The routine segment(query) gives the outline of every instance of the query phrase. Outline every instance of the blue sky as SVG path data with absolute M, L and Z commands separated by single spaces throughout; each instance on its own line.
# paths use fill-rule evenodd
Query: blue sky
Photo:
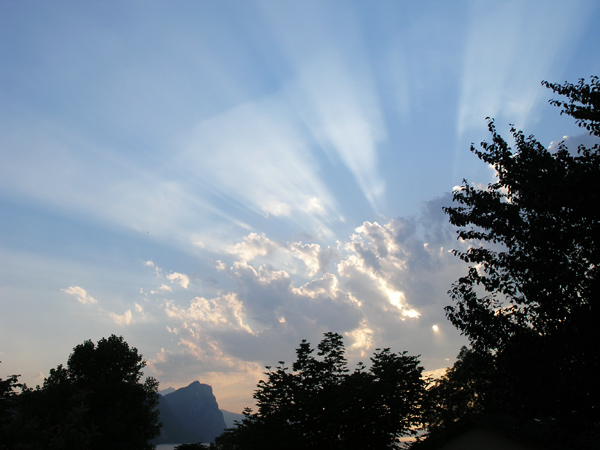
M 253 404 L 251 395 L 265 365 L 294 360 L 294 350 L 303 337 L 316 345 L 326 330 L 344 334 L 350 362 L 363 361 L 379 346 L 420 355 L 427 370 L 437 371 L 451 365 L 463 340 L 443 316 L 450 285 L 466 268 L 448 251 L 461 245 L 440 209 L 450 202 L 452 189 L 464 179 L 486 184 L 494 173 L 469 152 L 469 144 L 487 139 L 486 116 L 493 117 L 506 138 L 510 122 L 547 145 L 562 139 L 579 140 L 583 132 L 546 102 L 553 96 L 540 81 L 563 82 L 599 74 L 600 8 L 596 1 L 424 1 L 284 1 L 76 2 L 0 2 L 0 359 L 0 377 L 19 372 L 29 385 L 39 384 L 51 368 L 65 362 L 75 344 L 117 333 L 142 352 L 149 365 L 145 373 L 159 379 L 162 388 L 184 386 L 195 380 L 213 385 L 220 407 L 237 412 Z

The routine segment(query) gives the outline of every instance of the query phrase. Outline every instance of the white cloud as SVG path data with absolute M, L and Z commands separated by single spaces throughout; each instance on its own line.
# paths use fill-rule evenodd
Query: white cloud
M 121 325 L 128 325 L 132 323 L 132 314 L 131 310 L 127 310 L 124 314 L 120 315 L 119 315 L 115 313 L 109 313 L 110 317 L 113 319 L 116 324 Z
M 577 156 L 579 146 L 583 145 L 584 147 L 589 149 L 596 145 L 600 145 L 600 137 L 592 136 L 588 133 L 581 134 L 572 136 L 565 136 L 560 140 L 553 141 L 549 144 L 548 149 L 551 152 L 555 152 L 559 149 L 559 144 L 563 144 L 573 156 Z
M 78 286 L 72 286 L 65 289 L 61 289 L 61 291 L 74 296 L 80 303 L 85 304 L 96 304 L 97 300 L 92 297 L 88 294 L 86 290 Z
M 289 216 L 292 210 L 291 206 L 283 201 L 280 200 L 275 197 L 271 197 L 261 202 L 261 207 L 268 217 L 269 214 L 276 217 L 283 216 Z
M 446 368 L 440 368 L 433 370 L 424 371 L 423 374 L 424 377 L 429 377 L 433 378 L 438 379 L 445 375 L 448 371 L 448 367 L 444 367 Z
M 230 293 L 222 296 L 208 300 L 201 297 L 197 297 L 192 300 L 187 308 L 183 308 L 176 305 L 172 302 L 167 303 L 165 309 L 166 314 L 171 318 L 176 318 L 186 323 L 190 322 L 192 323 L 201 322 L 220 327 L 232 327 L 253 334 L 252 330 L 245 322 L 245 313 L 243 305 L 234 293 Z
M 278 247 L 278 245 L 269 239 L 264 234 L 260 235 L 251 232 L 250 234 L 242 238 L 242 241 L 228 248 L 227 251 L 232 254 L 236 255 L 246 261 L 251 261 L 258 256 L 266 256 L 275 251 Z
M 307 269 L 307 273 L 309 276 L 313 276 L 323 269 L 321 265 L 323 253 L 320 244 L 304 244 L 300 242 L 295 242 L 290 245 L 290 250 L 292 254 L 302 261 L 305 265 Z
M 262 265 L 257 269 L 249 264 L 247 261 L 236 261 L 232 267 L 232 272 L 236 275 L 237 279 L 246 281 L 253 280 L 255 283 L 263 285 L 268 285 L 276 283 L 278 284 L 282 284 L 287 287 L 291 281 L 290 275 L 284 270 L 278 270 Z
M 335 275 L 328 273 L 321 278 L 310 281 L 312 282 L 307 283 L 299 288 L 293 288 L 291 291 L 300 295 L 312 298 L 324 297 L 329 298 L 336 298 L 339 292 L 339 280 Z
M 311 198 L 308 198 L 305 204 L 304 209 L 306 212 L 311 214 L 313 213 L 317 213 L 323 216 L 325 216 L 326 211 L 324 206 L 323 204 L 318 198 L 314 197 L 309 197 Z
M 167 279 L 171 281 L 171 284 L 175 282 L 185 289 L 187 289 L 190 282 L 189 278 L 187 275 L 176 272 L 172 272 L 166 276 Z
M 350 350 L 359 349 L 361 357 L 364 357 L 368 354 L 366 352 L 371 349 L 373 345 L 374 331 L 371 329 L 366 320 L 363 320 L 360 324 L 360 326 L 353 330 L 346 332 L 345 335 L 351 338 L 352 342 L 350 346 Z
M 160 278 L 162 275 L 162 269 L 156 265 L 155 265 L 153 261 L 149 260 L 145 261 L 143 261 L 143 265 L 150 268 L 154 269 L 154 273 L 157 278 Z

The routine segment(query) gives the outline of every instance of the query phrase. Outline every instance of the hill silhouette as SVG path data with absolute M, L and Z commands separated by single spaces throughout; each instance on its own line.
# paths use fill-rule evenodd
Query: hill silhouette
M 165 395 L 161 395 L 159 404 L 160 420 L 163 425 L 160 436 L 152 442 L 155 444 L 174 443 L 212 442 L 216 436 L 221 434 L 226 427 L 223 415 L 219 408 L 211 386 L 196 381 L 185 387 L 178 389 Z

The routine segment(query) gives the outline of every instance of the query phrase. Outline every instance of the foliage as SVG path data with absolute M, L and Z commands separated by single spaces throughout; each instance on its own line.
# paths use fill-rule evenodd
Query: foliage
M 282 362 L 275 368 L 267 367 L 266 379 L 259 382 L 254 397 L 257 401 L 257 413 L 246 410 L 242 421 L 234 428 L 228 430 L 213 443 L 211 448 L 220 450 L 239 449 L 322 449 L 381 449 L 398 447 L 398 437 L 415 434 L 420 421 L 420 412 L 425 383 L 418 357 L 392 353 L 389 349 L 377 350 L 372 358 L 370 371 L 362 363 L 350 374 L 348 369 L 342 337 L 338 333 L 327 333 L 317 347 L 317 356 L 313 356 L 314 350 L 304 339 L 296 351 L 297 359 L 291 370 Z
M 69 358 L 66 368 L 61 365 L 51 370 L 43 385 L 32 389 L 25 388 L 18 398 L 18 406 L 14 427 L 22 431 L 14 439 L 14 448 L 31 449 L 151 449 L 155 447 L 148 442 L 159 433 L 158 412 L 158 382 L 149 376 L 144 382 L 140 381 L 145 363 L 136 348 L 130 348 L 123 338 L 112 335 L 108 339 L 103 338 L 96 344 L 89 340 L 75 347 Z
M 595 328 L 600 319 L 600 247 L 600 190 L 600 154 L 598 145 L 588 149 L 581 147 L 575 156 L 562 143 L 553 154 L 533 138 L 512 127 L 511 132 L 516 148 L 512 149 L 496 130 L 494 122 L 489 120 L 491 143 L 483 142 L 480 149 L 470 148 L 481 160 L 496 169 L 496 181 L 481 189 L 464 181 L 462 187 L 454 192 L 454 201 L 459 204 L 445 209 L 452 224 L 458 227 L 458 237 L 469 244 L 468 250 L 454 253 L 470 265 L 467 274 L 455 282 L 450 291 L 454 304 L 446 308 L 449 319 L 470 341 L 476 353 L 493 356 L 493 392 L 487 392 L 485 407 L 530 417 L 551 416 L 561 421 L 565 427 L 585 425 L 594 428 L 600 423 L 599 410 L 600 398 L 596 376 L 600 367 L 600 355 L 596 343 Z M 600 84 L 596 76 L 587 85 L 583 79 L 576 85 L 542 83 L 568 99 L 550 101 L 592 134 L 600 138 Z M 440 382 L 433 391 L 450 403 L 457 393 L 452 386 L 459 373 L 456 369 Z M 465 401 L 456 399 L 455 407 Z
M 466 347 L 462 347 L 455 363 L 441 378 L 433 380 L 427 391 L 427 401 L 424 409 L 423 420 L 425 428 L 434 433 L 439 430 L 443 430 L 460 419 L 472 415 L 482 413 L 489 407 L 494 391 L 495 366 L 493 357 L 490 353 L 478 352 Z
M 5 379 L 0 378 L 0 450 L 7 448 L 5 444 L 10 442 L 15 439 L 13 438 L 14 429 L 13 425 L 16 413 L 17 388 L 21 388 L 23 385 L 18 382 L 18 377 L 21 375 L 12 375 Z
M 600 103 L 600 79 L 596 76 L 592 76 L 588 85 L 584 79 L 580 79 L 576 84 L 566 83 L 563 85 L 556 84 L 543 81 L 542 84 L 560 95 L 567 97 L 567 101 L 559 100 L 551 100 L 550 103 L 555 106 L 562 108 L 561 114 L 566 114 L 576 119 L 576 123 L 581 127 L 586 129 L 592 134 L 596 136 L 600 136 L 600 110 L 598 106 Z

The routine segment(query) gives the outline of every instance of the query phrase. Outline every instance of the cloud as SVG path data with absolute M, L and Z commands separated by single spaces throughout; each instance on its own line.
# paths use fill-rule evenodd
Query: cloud
M 374 330 L 370 328 L 367 320 L 363 320 L 360 324 L 360 326 L 353 330 L 346 332 L 345 335 L 351 338 L 352 342 L 349 348 L 350 350 L 354 350 L 359 349 L 361 357 L 365 357 L 368 354 L 366 352 L 372 348 L 374 335 Z
M 227 249 L 228 253 L 233 254 L 241 258 L 245 261 L 251 261 L 258 256 L 266 256 L 274 252 L 278 247 L 278 245 L 266 237 L 264 233 L 261 236 L 256 233 L 251 233 L 241 239 L 243 241 L 231 246 Z
M 116 324 L 121 325 L 128 325 L 132 323 L 132 314 L 131 310 L 127 310 L 124 314 L 120 315 L 111 312 L 109 314 Z
M 561 143 L 565 146 L 572 155 L 577 156 L 578 154 L 578 148 L 583 145 L 585 148 L 590 149 L 596 145 L 600 145 L 600 138 L 593 136 L 587 133 L 577 135 L 565 136 L 560 140 L 554 141 L 549 144 L 548 149 L 551 152 L 557 152 Z
M 183 308 L 176 305 L 172 302 L 167 302 L 165 309 L 167 316 L 171 318 L 176 318 L 194 328 L 196 327 L 195 323 L 201 322 L 214 327 L 225 327 L 244 331 L 250 334 L 254 334 L 252 330 L 245 322 L 245 313 L 243 305 L 234 293 L 229 293 L 222 296 L 208 300 L 201 297 L 197 297 L 192 300 L 187 308 Z
M 326 273 L 329 269 L 330 264 L 337 255 L 336 249 L 329 247 L 324 248 L 323 246 L 314 243 L 306 244 L 299 242 L 294 242 L 286 246 L 291 253 L 291 254 L 303 262 L 306 268 L 307 275 L 311 277 L 316 275 L 318 273 Z
M 199 283 L 198 288 L 206 291 L 203 295 L 186 297 L 188 291 L 168 292 L 169 299 L 153 296 L 148 306 L 158 307 L 164 315 L 165 328 L 164 348 L 148 363 L 164 383 L 184 385 L 196 379 L 213 382 L 224 391 L 226 385 L 218 381 L 220 374 L 231 380 L 242 380 L 246 376 L 255 381 L 243 381 L 251 393 L 260 374 L 259 367 L 276 364 L 278 360 L 293 361 L 295 348 L 303 338 L 316 345 L 325 331 L 335 331 L 345 335 L 347 352 L 351 364 L 369 357 L 374 349 L 389 347 L 393 350 L 427 354 L 426 366 L 435 369 L 447 365 L 446 358 L 458 352 L 448 331 L 441 340 L 441 333 L 432 333 L 432 326 L 445 321 L 443 308 L 448 302 L 446 293 L 450 285 L 461 273 L 462 263 L 448 252 L 449 245 L 458 245 L 451 227 L 438 216 L 440 207 L 449 197 L 443 197 L 424 204 L 418 216 L 381 222 L 365 221 L 334 248 L 308 241 L 275 242 L 265 234 L 249 233 L 227 248 L 227 253 L 214 260 L 215 283 Z M 235 389 L 225 394 L 233 400 L 244 396 Z
M 149 368 L 165 383 L 184 385 L 196 379 L 206 382 L 218 379 L 218 373 L 237 381 L 260 373 L 258 367 L 275 364 L 279 360 L 293 361 L 295 348 L 303 338 L 316 345 L 325 331 L 336 331 L 344 335 L 351 364 L 368 357 L 375 347 L 438 354 L 446 345 L 431 332 L 432 325 L 442 322 L 447 288 L 460 272 L 457 263 L 448 252 L 447 246 L 456 244 L 447 222 L 440 219 L 438 210 L 446 198 L 424 204 L 418 217 L 385 221 L 365 221 L 333 247 L 314 242 L 307 237 L 286 242 L 272 240 L 267 234 L 249 233 L 239 238 L 211 261 L 211 283 L 200 281 L 195 288 L 201 295 L 189 295 L 190 278 L 181 272 L 162 270 L 156 260 L 143 262 L 144 272 L 152 287 L 140 289 L 141 300 L 133 300 L 120 313 L 99 309 L 112 323 L 139 331 L 141 323 L 163 323 L 162 351 L 156 351 Z M 428 367 L 439 368 L 448 356 L 446 351 L 442 357 L 433 358 Z M 73 287 L 63 291 L 86 299 L 90 296 Z M 234 398 L 242 398 L 243 394 L 223 393 Z M 249 393 L 255 385 L 255 380 L 248 383 Z M 188 289 L 175 290 L 173 283 Z M 171 283 L 160 284 L 163 277 Z
M 312 214 L 317 213 L 324 216 L 326 214 L 326 210 L 324 205 L 323 204 L 318 198 L 314 197 L 309 197 L 311 198 L 308 198 L 305 204 L 304 209 L 307 213 Z
M 290 216 L 292 208 L 288 203 L 284 202 L 273 196 L 266 199 L 262 202 L 262 208 L 266 216 L 271 215 L 276 217 L 283 216 Z
M 96 304 L 97 300 L 92 297 L 88 294 L 86 290 L 78 286 L 72 286 L 65 289 L 61 289 L 61 291 L 74 296 L 80 303 L 85 304 Z
M 337 297 L 339 292 L 339 281 L 337 277 L 331 273 L 327 273 L 322 278 L 313 280 L 311 282 L 307 283 L 299 288 L 293 288 L 292 291 L 297 294 L 314 299 L 321 297 L 329 298 L 333 299 Z
M 154 262 L 150 260 L 146 260 L 148 261 L 143 261 L 143 265 L 150 268 L 154 269 L 154 273 L 157 278 L 159 278 L 162 276 L 162 272 L 161 268 L 154 264 Z
M 396 308 L 402 317 L 414 318 L 419 317 L 420 313 L 409 305 L 405 294 L 402 290 L 395 287 L 400 274 L 408 268 L 409 253 L 398 242 L 399 233 L 394 234 L 395 223 L 391 222 L 383 226 L 377 223 L 366 222 L 361 226 L 356 228 L 350 240 L 346 245 L 347 257 L 338 264 L 338 270 L 341 276 L 353 281 L 349 283 L 355 286 L 361 285 L 359 293 L 371 292 L 375 299 L 385 299 L 388 303 Z
M 185 289 L 187 289 L 190 282 L 189 278 L 187 275 L 176 272 L 172 272 L 166 276 L 167 279 L 171 281 L 171 284 L 175 282 Z M 163 284 L 161 287 L 164 286 Z
M 95 310 L 111 318 L 117 325 L 129 325 L 133 323 L 133 315 L 131 309 L 129 309 L 120 315 L 109 311 L 97 305 L 97 300 L 90 296 L 85 289 L 78 286 L 72 286 L 65 289 L 61 289 L 62 292 L 74 296 L 80 303 L 85 304 L 94 305 Z M 134 301 L 133 307 L 139 316 L 143 318 L 147 318 L 148 314 L 142 305 Z M 143 288 L 141 293 L 143 294 Z
M 449 367 L 443 367 L 445 368 L 441 368 L 433 370 L 424 371 L 423 374 L 424 377 L 429 377 L 434 379 L 438 379 L 445 375 L 446 375 L 447 372 Z M 448 366 L 450 366 L 450 363 L 448 363 Z

